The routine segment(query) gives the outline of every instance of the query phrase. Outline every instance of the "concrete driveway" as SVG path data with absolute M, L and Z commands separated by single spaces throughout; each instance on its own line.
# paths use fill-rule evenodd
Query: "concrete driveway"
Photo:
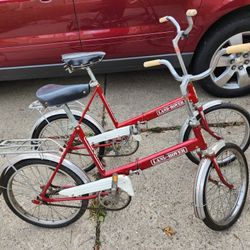
M 49 230 L 33 226 L 24 222 L 14 215 L 6 205 L 2 196 L 0 200 L 0 249 L 91 249 L 98 248 L 106 250 L 117 249 L 232 249 L 250 249 L 250 199 L 248 195 L 244 211 L 236 224 L 228 230 L 223 232 L 215 232 L 206 227 L 203 222 L 195 218 L 193 208 L 193 185 L 197 167 L 184 156 L 147 170 L 140 176 L 133 176 L 132 180 L 135 192 L 135 196 L 128 207 L 118 212 L 107 212 L 104 222 L 98 222 L 96 217 L 91 217 L 88 211 L 75 223 L 65 228 Z M 115 114 L 120 121 L 159 105 L 180 95 L 179 86 L 165 71 L 159 70 L 134 73 L 112 74 L 107 76 L 107 83 L 105 89 L 107 98 L 111 105 Z M 37 114 L 28 110 L 28 106 L 35 98 L 35 91 L 41 86 L 48 83 L 79 83 L 83 80 L 75 77 L 67 79 L 52 79 L 25 81 L 7 82 L 0 83 L 0 111 L 1 117 L 0 130 L 1 138 L 29 138 L 31 128 L 38 116 Z M 159 133 L 149 132 L 144 134 L 141 145 L 135 155 L 123 158 L 110 158 L 104 159 L 109 167 L 120 165 L 133 160 L 137 157 L 142 157 L 174 144 L 178 141 L 178 128 L 187 117 L 184 108 L 162 117 L 148 124 L 150 128 L 161 127 L 165 129 Z M 97 99 L 97 103 L 90 111 L 101 123 L 103 119 L 102 106 Z M 244 106 L 250 113 L 249 96 L 227 100 Z M 215 99 L 207 94 L 197 86 L 197 91 L 202 103 Z M 104 120 L 106 129 L 112 128 L 110 121 L 106 114 Z M 169 227 L 175 232 L 169 237 L 163 230 Z M 245 154 L 250 162 L 250 149 Z M 102 74 L 97 77 L 101 83 L 104 78 Z

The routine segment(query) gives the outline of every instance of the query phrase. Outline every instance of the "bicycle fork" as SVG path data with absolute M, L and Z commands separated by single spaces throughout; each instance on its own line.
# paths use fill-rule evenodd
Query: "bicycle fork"
M 194 187 L 193 200 L 194 198 L 194 208 L 195 216 L 203 221 L 206 217 L 204 209 L 204 202 L 203 191 L 205 188 L 206 178 L 217 185 L 220 183 L 216 180 L 214 180 L 210 177 L 207 177 L 207 173 L 209 168 L 212 163 L 221 182 L 230 189 L 234 189 L 234 186 L 225 179 L 221 171 L 218 163 L 215 157 L 222 148 L 225 147 L 225 140 L 221 140 L 216 143 L 210 148 L 208 150 L 207 157 L 202 158 L 200 162 L 196 177 Z

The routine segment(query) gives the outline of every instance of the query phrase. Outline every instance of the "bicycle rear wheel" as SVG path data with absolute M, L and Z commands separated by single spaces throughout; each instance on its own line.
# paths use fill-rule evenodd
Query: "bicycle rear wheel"
M 55 114 L 57 115 L 52 115 L 48 117 L 44 120 L 36 127 L 32 133 L 32 139 L 47 138 L 53 139 L 58 142 L 61 146 L 65 147 L 67 143 L 72 132 L 71 124 L 66 114 Z M 82 149 L 76 151 L 76 150 L 72 152 L 68 152 L 66 158 L 73 162 L 87 172 L 93 169 L 95 165 L 92 159 L 86 149 Z M 81 125 L 81 126 L 87 138 L 101 133 L 101 131 L 92 123 L 89 120 L 83 119 Z M 105 149 L 104 147 L 99 147 L 97 150 L 97 154 L 100 160 L 103 157 Z M 46 149 L 53 149 L 54 145 L 52 142 L 46 142 Z M 75 145 L 81 144 L 80 140 L 76 138 L 74 142 Z M 76 120 L 79 121 L 81 117 L 76 115 L 75 116 Z
M 232 189 L 223 184 L 212 162 L 203 175 L 206 177 L 199 183 L 197 182 L 198 187 L 196 187 L 196 197 L 201 197 L 202 200 L 198 202 L 199 209 L 202 209 L 202 213 L 204 214 L 203 222 L 210 228 L 214 230 L 219 231 L 226 229 L 233 225 L 237 220 L 241 213 L 245 203 L 248 187 L 248 167 L 246 159 L 241 149 L 236 144 L 228 143 L 217 154 L 216 158 L 223 176 L 228 183 L 233 185 Z
M 49 203 L 43 202 L 37 204 L 33 202 L 41 192 L 55 168 L 57 163 L 48 160 L 36 159 L 27 159 L 18 162 L 6 172 L 3 185 L 5 188 L 3 192 L 4 198 L 8 206 L 18 217 L 31 224 L 42 227 L 51 228 L 57 228 L 66 226 L 76 221 L 83 215 L 87 208 L 88 204 L 88 200 L 80 201 L 66 201 Z M 70 169 L 62 165 L 60 168 L 47 192 L 46 196 L 49 198 L 60 198 L 58 191 L 65 187 L 66 187 L 84 184 L 80 177 Z
M 239 106 L 234 104 L 228 103 L 222 103 L 211 107 L 204 110 L 204 113 L 208 123 L 209 127 L 218 134 L 223 137 L 223 139 L 227 142 L 235 143 L 237 145 L 244 151 L 249 147 L 250 141 L 250 114 L 246 110 Z M 194 135 L 191 126 L 188 126 L 184 132 L 183 141 L 187 140 L 194 137 Z M 186 154 L 189 159 L 196 164 L 199 164 L 200 159 L 197 153 L 194 151 Z M 216 139 L 207 133 L 203 133 L 203 134 L 208 145 L 211 145 L 216 142 Z M 197 118 L 199 121 L 200 117 L 198 114 Z

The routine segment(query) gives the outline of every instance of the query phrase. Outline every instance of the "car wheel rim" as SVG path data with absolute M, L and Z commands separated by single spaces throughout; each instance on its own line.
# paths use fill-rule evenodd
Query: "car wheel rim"
M 241 89 L 245 87 L 250 86 L 250 52 L 245 53 L 226 55 L 222 56 L 218 63 L 217 67 L 214 71 L 210 76 L 213 81 L 217 86 L 221 88 L 234 90 L 237 89 Z M 245 43 L 250 42 L 250 31 L 246 32 L 235 34 L 237 35 L 232 36 L 220 45 L 218 49 L 215 52 L 212 58 L 213 59 L 219 50 L 225 47 L 233 45 Z M 210 66 L 211 68 L 211 63 Z

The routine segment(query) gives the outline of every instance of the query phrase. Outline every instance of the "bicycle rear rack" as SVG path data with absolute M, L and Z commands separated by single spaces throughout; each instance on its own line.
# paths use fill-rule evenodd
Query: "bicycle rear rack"
M 63 150 L 63 148 L 59 143 L 52 139 L 46 138 L 42 139 L 9 139 L 0 141 L 0 196 L 4 188 L 2 185 L 3 179 L 5 174 L 8 169 L 14 166 L 15 161 L 15 157 L 17 157 L 20 155 L 25 155 L 37 153 L 41 158 L 42 159 L 43 158 L 43 154 L 47 153 L 60 154 Z
M 37 111 L 42 115 L 50 111 L 56 110 L 61 107 L 56 106 L 50 107 L 45 107 L 37 100 L 36 100 L 29 105 L 29 109 L 33 111 Z M 69 103 L 68 104 L 68 105 L 70 108 L 71 109 L 82 111 L 85 107 L 86 106 L 79 101 L 74 101 Z
M 63 150 L 63 147 L 57 142 L 53 140 L 48 138 L 43 138 L 45 139 L 12 139 L 2 140 L 0 143 L 0 176 L 4 171 L 5 169 L 11 167 L 13 163 L 13 158 L 14 158 L 19 155 L 24 155 L 37 153 L 40 155 L 41 159 L 43 158 L 43 154 L 47 153 L 51 153 L 59 155 Z
M 59 143 L 52 139 L 46 138 L 42 139 L 16 139 L 4 140 L 0 142 L 0 156 L 15 155 L 21 154 L 38 153 L 57 153 L 63 150 L 63 148 Z M 48 143 L 51 143 L 59 149 L 57 149 L 48 147 Z

